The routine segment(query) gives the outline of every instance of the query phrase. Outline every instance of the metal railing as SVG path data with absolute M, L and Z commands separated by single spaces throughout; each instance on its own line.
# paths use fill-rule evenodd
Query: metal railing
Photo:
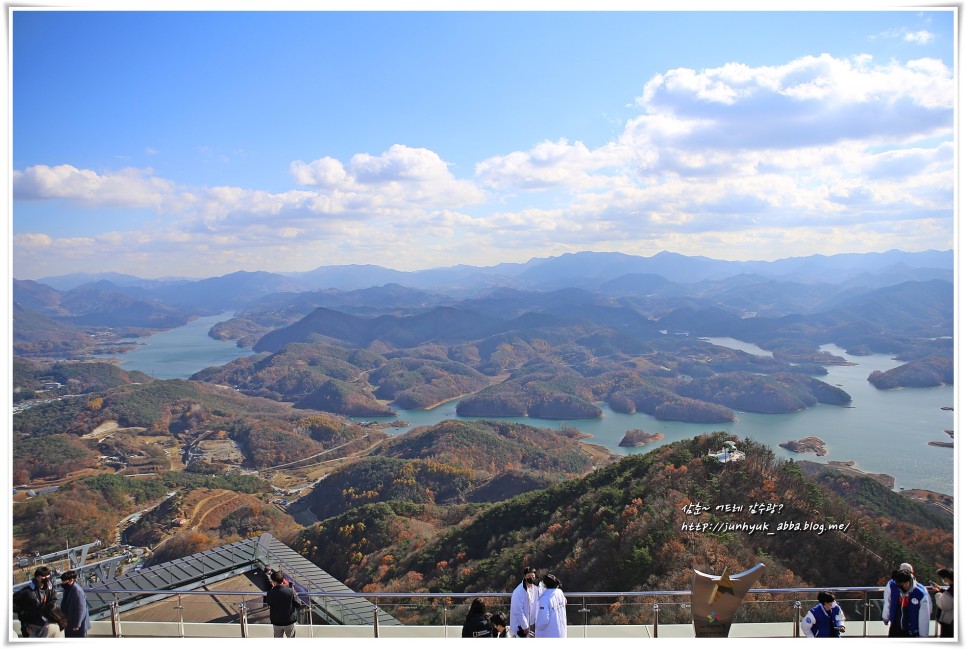
M 447 592 L 441 593 L 375 593 L 309 591 L 300 595 L 312 602 L 311 614 L 299 621 L 313 638 L 316 627 L 327 626 L 327 636 L 339 635 L 331 630 L 343 625 L 328 625 L 337 615 L 324 615 L 319 606 L 335 607 L 342 598 L 362 598 L 371 605 L 371 618 L 356 613 L 347 628 L 369 627 L 371 637 L 380 637 L 379 611 L 391 612 L 405 627 L 442 627 L 443 638 L 449 633 L 448 627 L 460 625 L 471 600 L 476 597 L 483 598 L 490 610 L 508 609 L 510 593 L 496 592 L 464 593 Z M 580 633 L 581 627 L 586 638 L 588 628 L 632 626 L 644 637 L 660 637 L 662 629 L 691 625 L 690 591 L 682 590 L 659 591 L 565 592 L 568 602 L 568 625 L 572 635 Z M 776 588 L 750 589 L 733 621 L 735 625 L 768 624 L 770 631 L 765 637 L 798 637 L 800 619 L 818 592 L 829 591 L 835 594 L 847 617 L 849 636 L 869 636 L 869 623 L 874 608 L 881 610 L 882 586 L 868 587 Z M 250 636 L 252 600 L 260 600 L 265 593 L 257 591 L 217 590 L 192 591 L 184 590 L 124 590 L 92 588 L 87 591 L 113 599 L 110 604 L 111 636 L 122 637 L 122 600 L 130 600 L 132 596 L 151 595 L 152 606 L 162 605 L 169 596 L 172 600 L 172 623 L 176 623 L 179 637 L 186 637 L 185 599 L 198 597 L 221 598 L 236 607 L 238 613 L 225 622 L 209 623 L 226 626 L 226 631 L 216 637 Z M 861 622 L 861 634 L 854 626 Z

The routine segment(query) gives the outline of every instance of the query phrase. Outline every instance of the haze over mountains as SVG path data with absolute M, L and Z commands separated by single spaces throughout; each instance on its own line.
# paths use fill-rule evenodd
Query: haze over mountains
M 610 296 L 657 294 L 700 297 L 712 293 L 726 298 L 754 286 L 757 293 L 765 284 L 776 300 L 795 301 L 792 310 L 804 310 L 811 295 L 814 309 L 831 293 L 837 294 L 882 287 L 906 281 L 953 280 L 954 258 L 951 251 L 867 253 L 791 258 L 770 262 L 730 262 L 663 252 L 648 258 L 616 253 L 585 252 L 529 261 L 523 264 L 501 264 L 490 267 L 461 266 L 406 272 L 370 265 L 323 266 L 304 273 L 239 272 L 205 279 L 145 279 L 114 273 L 68 275 L 30 280 L 14 280 L 14 302 L 31 311 L 81 324 L 121 326 L 169 327 L 186 316 L 236 309 L 272 294 L 317 291 L 353 291 L 392 284 L 430 292 L 468 297 L 484 295 L 496 288 L 546 292 L 564 288 L 582 288 Z M 427 306 L 445 301 L 426 295 L 411 306 Z M 369 295 L 368 303 L 378 302 L 378 296 Z
M 622 253 L 583 252 L 566 254 L 556 257 L 533 259 L 525 263 L 504 263 L 488 267 L 456 266 L 416 271 L 399 271 L 375 265 L 342 265 L 324 266 L 302 273 L 238 272 L 223 276 L 198 280 L 182 279 L 144 279 L 117 273 L 83 273 L 41 278 L 35 281 L 65 292 L 87 283 L 104 280 L 124 289 L 140 288 L 159 298 L 167 296 L 172 304 L 197 302 L 200 295 L 218 298 L 222 304 L 237 298 L 236 291 L 218 297 L 217 292 L 247 286 L 246 296 L 282 291 L 305 291 L 327 289 L 351 290 L 393 283 L 428 290 L 478 290 L 482 287 L 498 285 L 549 291 L 556 288 L 596 286 L 632 274 L 658 275 L 672 282 L 687 283 L 727 278 L 739 275 L 757 275 L 764 279 L 810 283 L 828 282 L 838 284 L 852 281 L 856 286 L 871 287 L 910 280 L 941 279 L 951 280 L 954 267 L 953 251 L 905 252 L 894 250 L 884 253 L 844 254 L 829 256 L 792 257 L 775 261 L 727 261 L 662 252 L 650 257 L 635 256 Z

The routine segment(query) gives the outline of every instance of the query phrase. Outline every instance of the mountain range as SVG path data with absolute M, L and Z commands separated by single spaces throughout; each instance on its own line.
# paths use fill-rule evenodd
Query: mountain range
M 287 308 L 326 306 L 362 313 L 385 307 L 427 308 L 476 298 L 497 307 L 504 314 L 510 300 L 522 314 L 531 295 L 576 288 L 601 296 L 627 300 L 643 306 L 659 301 L 666 310 L 695 306 L 697 300 L 710 301 L 765 315 L 812 312 L 828 306 L 828 301 L 907 281 L 953 280 L 954 258 L 951 251 L 866 253 L 791 258 L 770 262 L 734 262 L 662 252 L 649 258 L 616 253 L 585 252 L 488 267 L 461 266 L 406 272 L 370 265 L 325 266 L 304 273 L 239 272 L 203 279 L 145 279 L 115 273 L 70 275 L 13 281 L 13 302 L 22 308 L 72 325 L 164 329 L 177 326 L 198 315 L 210 315 L 260 304 L 263 311 L 272 304 Z M 560 293 L 558 297 L 564 301 L 576 293 Z M 307 316 L 308 307 L 298 313 Z
M 121 288 L 139 288 L 168 299 L 173 304 L 199 304 L 203 296 L 229 306 L 240 297 L 236 287 L 246 286 L 245 296 L 283 291 L 299 292 L 326 289 L 351 290 L 394 283 L 414 288 L 438 291 L 477 290 L 500 286 L 547 290 L 572 286 L 593 287 L 631 274 L 652 274 L 680 284 L 723 279 L 737 275 L 757 275 L 765 279 L 806 283 L 849 283 L 867 288 L 907 280 L 952 279 L 954 268 L 953 250 L 909 252 L 893 250 L 882 253 L 850 253 L 828 256 L 793 257 L 774 261 L 729 261 L 664 252 L 648 257 L 611 252 L 580 252 L 545 258 L 536 258 L 524 263 L 503 263 L 488 267 L 458 266 L 415 271 L 399 271 L 375 265 L 326 265 L 307 272 L 282 273 L 241 271 L 218 277 L 199 279 L 174 278 L 149 280 L 117 273 L 92 274 L 82 273 L 41 278 L 35 281 L 63 291 L 100 280 L 108 281 Z

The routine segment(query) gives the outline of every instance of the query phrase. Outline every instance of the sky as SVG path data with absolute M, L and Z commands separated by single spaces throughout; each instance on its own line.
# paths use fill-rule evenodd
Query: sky
M 239 271 L 297 272 L 335 264 L 374 264 L 399 270 L 515 262 L 587 250 L 650 256 L 665 251 L 736 261 L 851 252 L 946 250 L 954 248 L 955 172 L 955 12 L 950 9 L 823 11 L 104 11 L 78 7 L 68 10 L 12 9 L 7 26 L 10 45 L 10 248 L 13 278 L 33 279 L 79 272 L 117 272 L 143 277 L 213 277 Z

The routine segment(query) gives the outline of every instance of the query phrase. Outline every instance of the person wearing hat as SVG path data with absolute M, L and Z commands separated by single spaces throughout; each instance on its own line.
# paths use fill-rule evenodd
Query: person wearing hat
M 83 590 L 76 580 L 78 574 L 73 570 L 68 570 L 61 575 L 61 584 L 64 593 L 60 607 L 66 618 L 67 624 L 65 630 L 65 637 L 87 637 L 90 626 L 86 596 Z
M 523 577 L 522 582 L 516 586 L 511 595 L 509 627 L 512 633 L 521 638 L 533 637 L 538 608 L 539 597 L 542 591 L 537 581 L 535 569 L 529 566 L 525 566 L 522 571 Z
M 900 597 L 896 622 L 900 628 L 902 637 L 929 637 L 929 623 L 931 616 L 931 601 L 925 587 L 918 583 L 911 572 L 903 570 L 898 570 L 894 579 L 900 590 Z
M 818 592 L 818 604 L 810 609 L 800 622 L 800 627 L 805 637 L 840 637 L 845 630 L 844 621 L 844 614 L 832 594 L 826 591 Z
M 542 580 L 545 590 L 540 596 L 536 624 L 535 637 L 540 638 L 567 638 L 566 598 L 561 589 L 562 583 L 557 577 L 548 573 Z
M 50 613 L 56 603 L 56 599 L 51 586 L 51 572 L 48 566 L 41 566 L 35 569 L 33 579 L 25 586 L 13 594 L 13 608 L 21 624 L 21 636 L 26 637 L 38 637 L 44 627 L 48 622 Z
M 914 575 L 913 567 L 908 563 L 901 563 L 898 570 L 893 571 L 890 579 L 885 586 L 883 594 L 883 602 L 882 617 L 883 623 L 889 626 L 888 637 L 902 637 L 905 635 L 902 630 L 900 622 L 901 609 L 900 606 L 901 592 L 896 579 L 902 571 Z

